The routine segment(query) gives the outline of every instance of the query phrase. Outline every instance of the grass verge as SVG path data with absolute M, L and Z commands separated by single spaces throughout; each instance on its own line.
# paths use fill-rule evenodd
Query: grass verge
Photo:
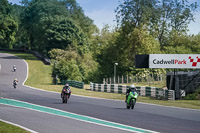
M 50 65 L 44 65 L 42 61 L 38 60 L 34 55 L 26 53 L 10 52 L 8 52 L 26 60 L 29 66 L 29 75 L 28 79 L 25 84 L 30 86 L 46 90 L 58 92 L 61 92 L 62 86 L 63 85 L 54 85 L 52 84 L 51 71 L 52 69 Z M 200 100 L 177 100 L 175 101 L 159 100 L 148 97 L 145 97 L 139 96 L 138 99 L 139 102 L 142 102 L 156 104 L 167 106 L 171 106 L 187 108 L 196 109 L 200 109 Z M 85 88 L 83 89 L 79 89 L 71 87 L 72 91 L 72 94 L 87 96 L 97 97 L 110 99 L 125 100 L 125 95 L 123 94 L 108 93 L 102 92 L 96 92 L 89 90 L 89 85 L 85 85 Z
M 29 133 L 29 132 L 23 129 L 10 124 L 0 121 L 0 126 L 1 124 L 0 129 L 0 133 Z

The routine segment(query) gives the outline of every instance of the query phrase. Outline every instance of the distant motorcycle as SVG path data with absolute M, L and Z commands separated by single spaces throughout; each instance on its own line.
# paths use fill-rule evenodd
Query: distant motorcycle
M 16 66 L 13 66 L 13 71 L 16 72 Z
M 127 109 L 131 109 L 129 108 L 133 109 L 136 103 L 137 97 L 138 97 L 138 93 L 135 91 L 131 91 L 128 96 L 126 104 Z
M 71 93 L 71 90 L 69 89 L 64 88 L 62 91 L 61 95 L 62 101 L 63 103 L 67 103 Z
M 17 81 L 14 81 L 13 84 L 14 89 L 16 89 L 17 83 Z

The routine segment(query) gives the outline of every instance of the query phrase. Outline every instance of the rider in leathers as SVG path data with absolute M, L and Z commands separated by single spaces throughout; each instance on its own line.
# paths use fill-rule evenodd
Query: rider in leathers
M 137 92 L 136 88 L 134 84 L 132 84 L 126 91 L 126 98 L 125 102 L 127 102 L 127 100 L 128 96 L 131 91 Z
M 64 89 L 69 89 L 69 97 L 67 98 L 70 98 L 71 92 L 71 88 L 70 90 L 69 84 L 65 84 L 65 85 L 62 90 L 61 94 L 61 98 L 62 98 L 64 93 Z

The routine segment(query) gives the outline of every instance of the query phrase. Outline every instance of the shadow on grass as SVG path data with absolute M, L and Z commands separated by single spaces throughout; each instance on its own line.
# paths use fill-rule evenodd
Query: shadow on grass
M 38 58 L 31 54 L 27 53 L 14 52 L 6 51 L 2 51 L 4 52 L 0 51 L 2 53 L 14 54 L 12 55 L 14 56 L 10 56 L 0 57 L 0 58 L 5 59 L 19 59 L 19 58 L 27 60 L 38 60 Z
M 36 59 L 38 58 L 32 55 L 15 55 L 23 59 L 28 60 L 38 60 L 40 59 Z
M 87 91 L 93 91 L 90 89 L 84 89 Z

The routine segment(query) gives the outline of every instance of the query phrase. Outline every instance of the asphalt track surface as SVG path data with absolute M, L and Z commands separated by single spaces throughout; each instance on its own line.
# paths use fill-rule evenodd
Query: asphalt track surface
M 199 133 L 200 129 L 200 110 L 191 110 L 185 109 L 151 105 L 147 104 L 137 103 L 134 110 L 126 110 L 124 101 L 120 101 L 100 99 L 91 98 L 72 95 L 66 105 L 61 103 L 60 93 L 55 93 L 47 92 L 34 89 L 24 86 L 22 84 L 26 77 L 27 72 L 27 68 L 26 64 L 23 60 L 9 54 L 4 54 L 0 53 L 0 62 L 1 66 L 0 75 L 0 97 L 19 100 L 39 105 L 53 108 L 65 111 L 83 115 L 118 123 L 131 126 L 154 131 L 165 133 Z M 0 104 L 0 119 L 15 123 L 31 129 L 38 132 L 45 133 L 65 132 L 80 133 L 103 133 L 101 132 L 110 133 L 122 133 L 129 132 L 124 130 L 116 129 L 76 120 L 64 117 L 49 114 L 26 109 L 9 106 Z M 20 82 L 15 90 L 12 85 L 13 78 L 17 78 Z M 17 67 L 17 71 L 15 72 L 12 71 L 12 66 L 15 64 Z

